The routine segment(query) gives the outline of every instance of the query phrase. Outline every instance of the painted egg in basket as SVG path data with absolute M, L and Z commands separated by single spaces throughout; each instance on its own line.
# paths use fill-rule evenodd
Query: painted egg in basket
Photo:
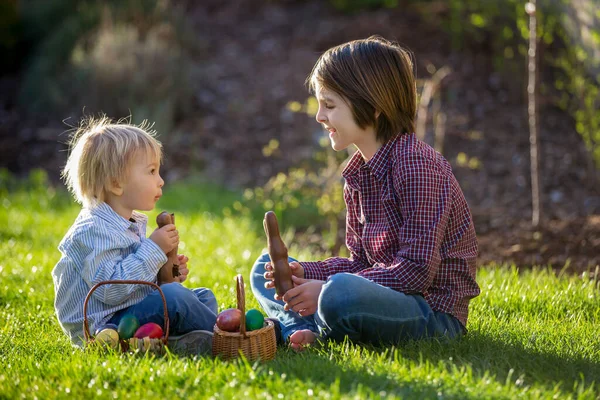
M 116 330 L 108 328 L 109 329 L 104 329 L 98 333 L 95 337 L 95 342 L 104 347 L 116 349 L 120 348 L 119 347 L 119 335 Z
M 134 315 L 130 314 L 125 314 L 121 319 L 118 326 L 118 333 L 121 338 L 126 340 L 132 337 L 136 331 L 139 327 L 139 321 Z
M 264 317 L 262 313 L 258 310 L 254 309 L 250 309 L 246 314 L 246 329 L 249 331 L 256 330 L 262 328 L 264 324 Z
M 241 323 L 242 313 L 239 309 L 235 308 L 231 308 L 223 311 L 218 315 L 216 322 L 217 327 L 223 331 L 234 332 L 238 331 Z
M 146 337 L 153 338 L 161 338 L 163 335 L 163 330 L 161 326 L 155 323 L 151 322 L 143 325 L 138 328 L 134 334 L 134 338 L 142 338 Z

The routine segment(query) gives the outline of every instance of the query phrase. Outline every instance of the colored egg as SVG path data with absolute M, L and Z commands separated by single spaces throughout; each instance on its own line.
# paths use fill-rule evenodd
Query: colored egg
M 256 330 L 262 328 L 264 324 L 264 317 L 260 311 L 255 309 L 249 309 L 246 314 L 246 329 L 249 331 Z
M 155 323 L 151 322 L 143 325 L 138 328 L 135 332 L 134 337 L 137 338 L 142 338 L 146 337 L 153 338 L 161 338 L 163 335 L 163 330 L 160 325 Z
M 238 331 L 241 323 L 242 313 L 239 309 L 235 308 L 231 308 L 225 310 L 220 313 L 217 317 L 216 323 L 218 328 L 224 331 L 234 332 Z
M 99 344 L 104 347 L 116 349 L 120 348 L 119 347 L 119 335 L 116 330 L 112 329 L 104 329 L 98 333 L 95 337 L 95 342 Z
M 118 328 L 116 324 L 108 323 L 106 324 L 101 326 L 95 331 L 94 336 L 97 336 L 99 332 L 105 329 L 112 329 L 116 331 L 118 330 Z
M 136 331 L 139 327 L 139 322 L 135 316 L 130 314 L 126 314 L 128 315 L 123 316 L 120 321 L 118 327 L 118 331 L 120 338 L 126 340 L 132 337 Z

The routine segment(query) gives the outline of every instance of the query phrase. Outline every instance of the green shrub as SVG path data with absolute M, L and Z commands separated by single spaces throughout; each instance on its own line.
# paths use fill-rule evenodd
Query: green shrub
M 81 42 L 73 49 L 71 61 L 72 75 L 79 80 L 73 95 L 75 104 L 80 104 L 93 111 L 102 111 L 112 116 L 125 116 L 131 114 L 136 124 L 145 119 L 155 121 L 155 129 L 159 132 L 167 132 L 171 130 L 176 117 L 176 113 L 190 103 L 191 92 L 188 84 L 189 62 L 186 55 L 177 42 L 173 28 L 169 23 L 152 26 L 143 37 L 138 28 L 130 24 L 119 24 L 109 29 L 101 29 L 94 37 L 93 41 L 88 48 Z
M 344 228 L 345 206 L 343 196 L 343 181 L 341 175 L 341 171 L 344 165 L 344 159 L 348 154 L 343 152 L 337 153 L 330 148 L 328 139 L 324 138 L 320 143 L 320 147 L 314 154 L 312 158 L 292 168 L 286 173 L 280 173 L 269 180 L 264 186 L 245 190 L 244 195 L 244 204 L 233 205 L 240 211 L 261 214 L 271 209 L 275 212 L 282 227 L 292 227 L 304 236 L 302 240 L 305 243 L 312 243 L 321 250 L 326 250 L 334 254 L 339 252 L 343 243 L 344 235 Z
M 119 118 L 131 115 L 134 123 L 138 123 L 145 119 L 155 121 L 155 129 L 164 133 L 171 129 L 179 113 L 183 113 L 190 102 L 191 90 L 188 82 L 191 69 L 188 48 L 189 44 L 181 30 L 186 28 L 181 18 L 168 3 L 154 0 L 136 1 L 120 1 L 114 0 L 104 3 L 92 1 L 61 0 L 46 4 L 38 9 L 31 5 L 32 10 L 24 17 L 28 38 L 38 44 L 30 59 L 30 67 L 26 70 L 20 97 L 22 104 L 32 111 L 53 113 L 61 116 L 103 112 L 113 118 Z M 49 27 L 46 22 L 51 15 L 58 22 Z

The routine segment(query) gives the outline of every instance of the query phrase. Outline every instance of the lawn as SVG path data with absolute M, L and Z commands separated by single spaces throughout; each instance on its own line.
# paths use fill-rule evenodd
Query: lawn
M 3 175 L 0 187 L 0 375 L 0 399 L 31 398 L 194 398 L 230 399 L 257 398 L 276 399 L 451 398 L 462 399 L 565 398 L 598 399 L 600 375 L 600 298 L 597 278 L 556 274 L 545 268 L 519 271 L 515 266 L 488 266 L 477 273 L 482 294 L 471 303 L 468 335 L 459 341 L 444 344 L 434 341 L 409 343 L 395 348 L 374 348 L 345 343 L 333 343 L 299 354 L 280 348 L 275 360 L 267 363 L 225 362 L 209 358 L 154 357 L 86 352 L 72 347 L 61 331 L 54 314 L 51 271 L 59 256 L 56 246 L 80 210 L 61 189 L 54 189 L 40 176 L 24 183 L 15 183 Z M 182 242 L 179 251 L 191 257 L 189 287 L 203 286 L 211 288 L 218 298 L 220 310 L 235 306 L 234 276 L 239 273 L 248 276 L 252 263 L 265 249 L 260 218 L 235 213 L 233 205 L 242 196 L 208 184 L 186 183 L 166 187 L 164 197 L 150 216 L 163 209 L 175 212 Z M 293 240 L 288 240 L 290 254 L 300 259 L 315 259 L 326 255 L 309 253 Z M 258 304 L 247 287 L 247 308 L 257 308 Z

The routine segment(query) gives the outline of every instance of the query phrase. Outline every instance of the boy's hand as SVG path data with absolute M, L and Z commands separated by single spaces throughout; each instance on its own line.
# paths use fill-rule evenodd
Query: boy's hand
M 153 241 L 167 254 L 176 247 L 179 243 L 179 237 L 178 232 L 174 224 L 169 224 L 159 228 L 155 229 L 153 233 L 150 235 L 149 239 Z
M 174 279 L 178 279 L 180 283 L 184 282 L 186 280 L 189 273 L 189 270 L 187 266 L 187 262 L 190 261 L 188 257 L 184 255 L 178 255 L 179 265 L 179 276 Z
M 294 283 L 294 288 L 290 289 L 283 295 L 282 300 L 286 303 L 284 307 L 284 311 L 293 310 L 303 317 L 314 314 L 317 310 L 319 296 L 325 281 L 303 279 L 296 276 L 291 276 Z
M 267 281 L 265 284 L 265 288 L 270 289 L 275 287 L 273 271 L 273 267 L 270 261 L 265 264 L 265 272 L 263 276 Z M 304 279 L 304 270 L 301 264 L 294 261 L 289 263 L 290 268 L 293 276 Z M 278 299 L 280 298 L 275 297 Z

